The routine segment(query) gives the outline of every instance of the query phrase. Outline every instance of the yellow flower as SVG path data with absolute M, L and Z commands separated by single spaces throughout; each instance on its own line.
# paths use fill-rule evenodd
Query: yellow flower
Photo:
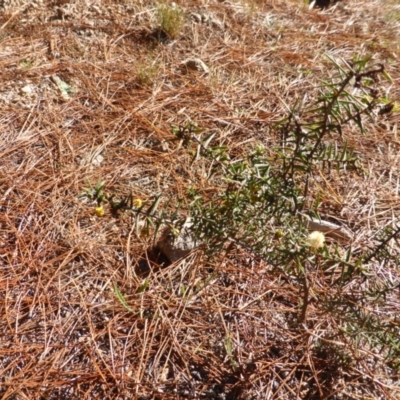
M 136 208 L 140 208 L 143 204 L 142 200 L 138 198 L 136 199 L 134 199 L 133 202 L 133 206 Z
M 316 250 L 323 247 L 325 242 L 325 237 L 323 233 L 318 231 L 314 231 L 310 233 L 307 238 L 307 243 L 312 249 Z
M 105 211 L 103 207 L 104 206 L 98 206 L 100 207 L 96 207 L 95 212 L 96 215 L 100 217 L 104 216 Z

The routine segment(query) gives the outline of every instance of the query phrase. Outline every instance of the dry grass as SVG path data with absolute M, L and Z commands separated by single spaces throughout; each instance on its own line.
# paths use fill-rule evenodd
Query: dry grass
M 2 2 L 0 17 L 0 160 L 0 397 L 7 399 L 396 399 L 400 398 L 399 371 L 388 366 L 379 346 L 364 339 L 356 343 L 342 332 L 343 315 L 336 309 L 327 312 L 327 305 L 343 295 L 356 303 L 370 282 L 361 277 L 339 291 L 331 292 L 326 278 L 316 269 L 312 280 L 313 301 L 309 306 L 306 325 L 297 323 L 302 291 L 291 279 L 269 273 L 266 263 L 239 249 L 210 263 L 198 253 L 165 268 L 151 251 L 153 237 L 136 237 L 129 214 L 113 215 L 108 207 L 103 218 L 94 214 L 96 203 L 79 196 L 86 188 L 104 180 L 106 192 L 150 201 L 162 193 L 161 206 L 170 211 L 192 184 L 211 197 L 219 182 L 205 179 L 209 166 L 205 160 L 196 162 L 172 140 L 171 125 L 182 125 L 190 120 L 216 135 L 216 143 L 227 146 L 232 154 L 240 155 L 252 144 L 261 142 L 270 147 L 278 143 L 271 126 L 286 114 L 285 105 L 307 96 L 312 99 L 320 82 L 334 73 L 325 55 L 346 59 L 369 56 L 384 64 L 394 81 L 386 95 L 399 99 L 399 3 L 364 0 L 344 1 L 327 10 L 308 9 L 301 0 L 177 2 L 185 13 L 185 22 L 173 41 L 161 36 L 157 21 L 158 3 L 142 1 L 9 1 Z M 363 250 L 371 241 L 371 233 L 382 227 L 394 226 L 399 217 L 399 161 L 398 114 L 367 122 L 365 136 L 350 128 L 344 133 L 367 174 L 362 178 L 354 172 L 321 174 L 310 193 L 322 196 L 322 213 L 333 215 L 351 227 L 356 234 L 354 246 Z M 398 329 L 398 290 L 370 312 Z M 385 269 L 375 263 L 371 280 L 399 282 L 398 266 Z M 208 74 L 183 68 L 182 61 L 194 56 L 201 58 L 211 70 Z M 146 276 L 138 274 L 141 258 L 152 258 Z M 139 291 L 146 277 L 149 287 Z M 124 300 L 116 295 L 116 286 Z

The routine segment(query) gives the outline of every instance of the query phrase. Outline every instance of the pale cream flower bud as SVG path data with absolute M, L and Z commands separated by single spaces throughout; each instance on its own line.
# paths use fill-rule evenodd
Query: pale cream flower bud
M 325 242 L 325 237 L 323 233 L 318 231 L 314 231 L 310 233 L 307 238 L 307 243 L 312 249 L 316 250 L 323 247 Z

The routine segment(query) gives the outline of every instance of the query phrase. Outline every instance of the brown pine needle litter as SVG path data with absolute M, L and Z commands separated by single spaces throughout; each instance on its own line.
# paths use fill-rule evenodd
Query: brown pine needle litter
M 336 73 L 330 58 L 344 63 L 370 56 L 372 65 L 382 64 L 392 83 L 381 84 L 386 91 L 378 95 L 400 102 L 400 1 L 342 0 L 322 9 L 303 0 L 210 0 L 165 2 L 125 0 L 31 0 L 3 0 L 0 7 L 0 399 L 400 399 L 400 376 L 399 263 L 382 263 L 370 252 L 357 277 L 340 286 L 338 270 L 321 268 L 324 251 L 336 245 L 338 254 L 344 255 L 348 248 L 328 240 L 312 253 L 302 281 L 270 267 L 266 260 L 234 242 L 211 258 L 199 249 L 171 265 L 154 245 L 160 232 L 146 220 L 146 209 L 157 200 L 158 208 L 172 213 L 182 205 L 187 206 L 186 193 L 194 187 L 211 203 L 225 180 L 213 173 L 219 164 L 202 156 L 200 147 L 189 147 L 186 136 L 175 136 L 172 129 L 192 121 L 212 137 L 213 146 L 227 148 L 231 157 L 239 159 L 251 148 L 262 143 L 270 155 L 283 144 L 274 127 L 297 102 L 313 102 L 323 83 Z M 399 114 L 393 102 L 373 118 L 365 119 L 363 134 L 355 123 L 347 125 L 341 134 L 358 158 L 357 170 L 320 169 L 309 188 L 309 205 L 318 197 L 321 214 L 352 229 L 355 255 L 376 248 L 379 234 L 397 226 L 400 214 L 400 161 Z M 394 253 L 400 246 L 394 235 L 383 245 Z M 199 69 L 185 64 L 188 59 L 199 59 Z M 279 244 L 284 232 L 278 232 L 274 243 Z M 367 293 L 380 284 L 382 291 Z

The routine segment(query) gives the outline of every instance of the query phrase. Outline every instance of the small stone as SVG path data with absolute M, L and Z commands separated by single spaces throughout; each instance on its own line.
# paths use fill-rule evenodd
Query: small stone
M 225 30 L 225 26 L 224 23 L 217 18 L 215 17 L 211 17 L 209 21 L 209 24 L 214 28 L 216 28 L 222 30 L 222 31 Z
M 170 262 L 174 262 L 186 256 L 194 249 L 200 244 L 196 240 L 193 233 L 190 228 L 192 227 L 192 223 L 188 219 L 183 225 L 183 227 L 179 230 L 173 227 L 169 227 L 164 230 L 157 244 L 157 246 L 164 255 L 168 258 Z
M 202 16 L 200 14 L 196 13 L 192 13 L 191 15 L 195 22 L 200 23 L 202 22 Z
M 34 90 L 32 85 L 27 85 L 21 88 L 21 90 L 22 94 L 25 95 L 29 96 L 30 95 L 33 93 L 33 89 Z
M 197 58 L 191 58 L 184 61 L 183 64 L 187 69 L 199 71 L 203 72 L 207 74 L 209 73 L 209 69 L 208 67 L 201 59 Z
M 92 158 L 91 161 L 92 165 L 93 165 L 97 167 L 98 167 L 103 163 L 104 159 L 104 157 L 100 154 L 98 154 Z
M 92 153 L 87 153 L 80 157 L 80 161 L 79 162 L 81 166 L 86 166 L 91 165 L 95 167 L 100 167 L 104 160 L 104 156 L 99 152 L 94 152 Z

